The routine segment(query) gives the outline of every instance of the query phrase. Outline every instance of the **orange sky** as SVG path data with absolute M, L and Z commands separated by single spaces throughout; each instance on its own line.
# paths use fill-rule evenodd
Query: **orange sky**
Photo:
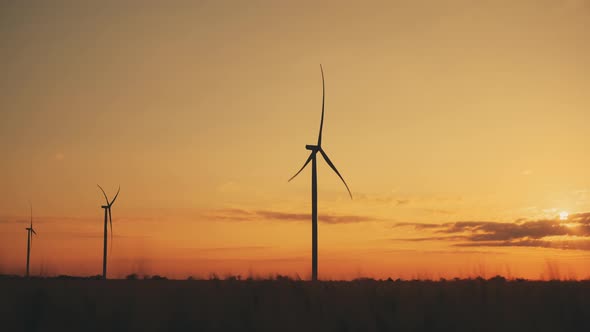
M 0 154 L 0 273 L 24 273 L 28 200 L 32 200 L 38 236 L 34 240 L 31 266 L 33 274 L 100 274 L 102 256 L 102 198 L 97 182 L 112 196 L 120 183 L 122 192 L 113 209 L 114 241 L 108 273 L 115 278 L 135 272 L 176 277 L 238 274 L 264 276 L 277 273 L 309 277 L 311 268 L 310 169 L 286 183 L 308 157 L 304 146 L 317 140 L 321 100 L 320 62 L 326 74 L 326 114 L 323 145 L 353 191 L 354 201 L 323 161 L 319 163 L 319 278 L 391 277 L 428 278 L 501 274 L 529 278 L 590 278 L 590 164 L 588 123 L 590 106 L 590 0 L 493 1 L 486 4 L 466 0 L 424 1 L 333 1 L 201 1 L 190 5 L 183 1 L 83 4 L 62 2 L 0 5 Z M 570 212 L 568 220 L 558 220 L 561 211 Z

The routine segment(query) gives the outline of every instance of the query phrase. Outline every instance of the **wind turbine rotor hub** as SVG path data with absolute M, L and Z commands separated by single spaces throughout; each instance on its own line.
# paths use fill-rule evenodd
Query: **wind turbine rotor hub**
M 306 145 L 306 149 L 308 150 L 315 151 L 319 150 L 319 146 L 315 145 Z

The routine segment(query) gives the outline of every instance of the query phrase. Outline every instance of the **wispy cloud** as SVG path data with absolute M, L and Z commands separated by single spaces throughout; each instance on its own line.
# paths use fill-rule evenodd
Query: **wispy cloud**
M 461 221 L 448 223 L 434 224 L 410 223 L 397 223 L 393 227 L 413 227 L 417 230 L 430 232 L 436 234 L 445 234 L 440 235 L 398 240 L 418 242 L 425 241 L 444 241 L 459 242 L 452 245 L 460 247 L 539 247 L 565 249 L 590 250 L 590 213 L 580 213 L 569 216 L 569 220 L 549 219 L 530 221 L 519 219 L 515 222 L 509 223 L 486 221 Z
M 274 221 L 297 222 L 302 222 L 309 221 L 312 215 L 305 213 L 293 213 L 277 211 L 263 210 L 224 209 L 220 210 L 217 210 L 207 216 L 211 220 L 244 222 L 253 221 Z M 380 221 L 381 219 L 375 217 L 358 215 L 341 215 L 323 214 L 318 217 L 318 221 L 329 224 L 339 224 L 358 223 L 376 221 Z
M 498 255 L 503 255 L 507 253 L 503 252 L 494 251 L 474 250 L 463 249 L 455 250 L 427 250 L 405 249 L 392 249 L 388 250 L 379 250 L 374 252 L 379 253 L 405 253 L 428 254 L 449 254 L 454 255 L 458 254 L 467 255 L 478 254 L 482 254 L 491 255 L 489 254 Z
M 590 239 L 562 240 L 552 240 L 522 239 L 517 240 L 503 241 L 489 241 L 469 243 L 458 243 L 453 245 L 457 247 L 534 247 L 549 248 L 567 250 L 581 250 L 590 251 Z
M 413 227 L 420 230 L 421 229 L 433 229 L 440 228 L 444 225 L 438 224 L 420 223 L 402 222 L 401 223 L 397 223 L 392 226 L 395 227 L 406 227 L 408 226 Z
M 456 241 L 465 240 L 469 238 L 466 236 L 459 235 L 457 236 L 436 236 L 426 237 L 399 239 L 393 239 L 393 241 L 400 241 L 415 242 L 436 241 Z

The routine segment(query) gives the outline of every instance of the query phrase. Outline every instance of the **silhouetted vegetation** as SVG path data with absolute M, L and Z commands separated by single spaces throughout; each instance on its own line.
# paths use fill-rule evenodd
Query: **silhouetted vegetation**
M 132 274 L 127 275 L 125 279 L 128 280 L 138 280 L 139 278 L 137 274 L 134 273 Z
M 164 277 L 157 275 L 155 275 L 151 277 L 151 280 L 169 280 L 165 277 Z
M 74 276 L 64 275 L 60 275 L 56 277 L 55 278 L 55 279 L 68 280 L 100 280 L 104 278 L 100 275 L 90 276 L 86 277 Z M 52 278 L 47 278 L 50 279 Z
M 81 278 L 69 277 L 27 279 L 10 276 L 0 276 L 0 317 L 3 331 L 520 331 L 590 331 L 590 281 L 544 281 L 507 280 L 499 275 L 487 280 L 482 278 L 463 280 L 427 281 L 379 280 L 360 278 L 350 282 L 340 281 L 312 282 L 295 280 L 285 276 L 276 276 L 274 280 L 240 280 L 235 276 L 224 279 L 200 280 L 167 280 L 159 276 L 141 280 L 136 276 L 128 280 L 98 280 L 94 277 Z

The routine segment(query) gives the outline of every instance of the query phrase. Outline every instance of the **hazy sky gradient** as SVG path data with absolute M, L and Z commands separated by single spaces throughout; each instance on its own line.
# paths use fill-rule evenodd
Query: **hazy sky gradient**
M 322 161 L 319 167 L 319 215 L 326 221 L 319 226 L 319 278 L 353 278 L 358 276 L 429 277 L 501 273 L 532 278 L 546 277 L 557 268 L 563 276 L 590 277 L 590 251 L 527 247 L 462 247 L 449 240 L 403 241 L 399 239 L 432 237 L 438 234 L 426 228 L 395 227 L 399 223 L 505 222 L 555 220 L 559 212 L 580 213 L 590 212 L 589 96 L 590 78 L 590 1 L 526 0 L 518 1 L 248 1 L 111 1 L 83 4 L 76 1 L 4 1 L 0 6 L 0 153 L 0 273 L 23 273 L 25 260 L 28 201 L 33 201 L 37 232 L 32 257 L 32 272 L 82 274 L 99 274 L 102 255 L 102 196 L 95 184 L 100 183 L 111 196 L 121 184 L 121 194 L 113 209 L 115 239 L 111 264 L 113 277 L 141 271 L 179 277 L 217 273 L 267 274 L 274 272 L 310 276 L 311 226 L 304 216 L 310 212 L 310 170 L 286 183 L 308 157 L 304 146 L 316 141 L 321 107 L 320 62 L 326 74 L 326 114 L 323 145 L 351 188 L 355 199 L 351 202 L 343 185 Z

